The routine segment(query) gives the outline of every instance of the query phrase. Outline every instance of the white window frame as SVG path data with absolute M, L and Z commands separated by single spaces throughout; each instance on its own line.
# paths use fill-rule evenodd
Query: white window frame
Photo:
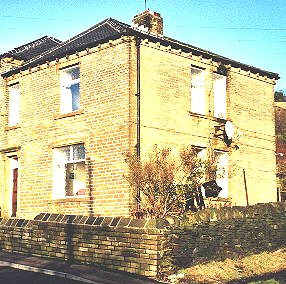
M 226 102 L 226 83 L 227 79 L 225 75 L 221 75 L 216 73 L 214 73 L 214 80 L 213 84 L 214 88 L 214 117 L 224 119 L 226 119 L 226 111 L 227 107 Z
M 202 160 L 200 161 L 205 161 L 206 157 L 206 153 L 207 149 L 204 147 L 198 146 L 194 146 L 195 152 L 196 150 L 197 159 Z M 205 175 L 204 173 L 201 179 L 201 183 L 203 183 L 205 180 Z M 202 189 L 203 189 L 202 185 L 201 188 Z
M 20 86 L 18 82 L 17 84 L 15 84 L 8 86 L 9 96 L 9 101 L 8 112 L 9 110 L 8 117 L 8 126 L 10 127 L 18 125 L 20 121 Z
M 61 114 L 71 113 L 79 110 L 80 108 L 80 70 L 79 65 L 74 65 L 76 66 L 69 67 L 61 70 L 60 82 L 61 86 L 61 101 L 60 106 Z M 77 88 L 78 94 L 78 107 L 74 108 L 74 101 L 73 94 L 71 90 L 71 87 L 77 85 L 78 85 L 78 90 Z M 77 69 L 78 69 L 78 77 L 72 79 L 69 73 Z
M 215 159 L 217 163 L 216 179 L 215 179 L 218 186 L 222 188 L 222 189 L 219 194 L 218 197 L 224 198 L 228 198 L 229 197 L 228 184 L 228 159 L 229 161 L 228 153 L 224 151 L 214 149 L 214 153 Z M 201 148 L 197 147 L 198 151 L 197 155 L 199 159 L 205 160 L 207 157 L 207 148 Z M 205 190 L 203 186 L 201 186 L 201 188 L 203 196 L 205 196 Z M 202 178 L 202 182 L 206 182 L 207 181 L 205 175 Z
M 216 181 L 218 186 L 222 188 L 222 189 L 219 194 L 218 197 L 224 198 L 228 198 L 229 197 L 228 184 L 228 168 L 229 160 L 228 153 L 223 151 L 218 150 L 214 150 L 214 154 L 217 161 L 217 169 L 216 176 L 217 174 Z
M 190 97 L 191 103 L 191 112 L 194 113 L 205 115 L 206 113 L 206 100 L 204 88 L 204 80 L 205 72 L 204 70 L 199 68 L 191 67 L 191 99 Z
M 53 172 L 54 170 L 53 177 L 53 198 L 56 199 L 63 198 L 80 197 L 84 197 L 86 193 L 86 168 L 84 172 L 85 178 L 84 182 L 76 179 L 76 175 L 72 180 L 72 188 L 73 194 L 67 194 L 67 189 L 68 185 L 67 184 L 68 174 L 67 169 L 69 165 L 75 165 L 84 163 L 84 168 L 86 165 L 85 146 L 82 142 L 78 144 L 75 144 L 66 146 L 58 147 L 54 149 L 54 167 Z M 84 146 L 84 159 L 75 159 L 73 154 L 75 146 Z M 68 149 L 69 158 L 67 158 L 62 150 L 64 148 Z M 85 194 L 78 195 L 80 190 L 84 190 Z

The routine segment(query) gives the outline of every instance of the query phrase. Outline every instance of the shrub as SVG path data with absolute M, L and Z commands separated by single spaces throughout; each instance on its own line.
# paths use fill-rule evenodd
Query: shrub
M 189 200 L 193 200 L 195 196 L 199 194 L 198 189 L 205 174 L 207 171 L 207 177 L 214 177 L 217 169 L 216 162 L 213 157 L 203 160 L 198 157 L 198 150 L 194 147 L 186 147 L 181 150 L 178 157 L 173 156 L 170 148 L 160 148 L 154 145 L 147 159 L 140 160 L 136 154 L 127 153 L 125 160 L 129 167 L 129 173 L 126 178 L 134 190 L 134 195 L 137 205 L 134 209 L 135 213 L 146 217 L 157 218 L 163 218 L 172 215 L 179 215 L 183 213 L 188 209 L 187 206 Z

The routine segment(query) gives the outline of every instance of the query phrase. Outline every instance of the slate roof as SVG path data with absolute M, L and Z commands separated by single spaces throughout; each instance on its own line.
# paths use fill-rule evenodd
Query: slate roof
M 255 73 L 272 78 L 279 79 L 279 75 L 276 73 L 270 72 L 248 65 L 230 59 L 211 52 L 176 40 L 171 38 L 160 35 L 157 35 L 142 31 L 138 29 L 111 18 L 108 18 L 85 31 L 66 41 L 61 43 L 33 58 L 21 66 L 2 74 L 3 77 L 7 77 L 20 71 L 50 61 L 78 52 L 86 48 L 95 46 L 113 39 L 119 38 L 125 35 L 132 35 L 155 42 L 159 42 L 164 45 L 169 46 L 176 49 L 180 49 L 185 52 L 191 52 L 196 55 L 200 55 L 206 58 L 211 58 L 224 64 L 230 64 L 235 67 Z
M 12 57 L 16 59 L 25 61 L 29 61 L 38 56 L 44 52 L 52 48 L 53 48 L 61 43 L 59 40 L 52 37 L 46 36 L 45 36 L 36 40 L 16 48 L 0 55 L 0 59 L 6 57 Z

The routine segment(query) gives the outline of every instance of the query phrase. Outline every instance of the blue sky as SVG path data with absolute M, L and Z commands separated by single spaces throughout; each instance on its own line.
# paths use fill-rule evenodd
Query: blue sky
M 280 74 L 281 79 L 277 83 L 276 89 L 286 89 L 286 9 L 285 0 L 171 0 L 147 0 L 147 7 L 162 14 L 164 21 L 164 34 L 168 36 L 247 64 Z M 49 35 L 59 39 L 65 40 L 81 32 L 106 18 L 111 17 L 126 23 L 130 24 L 134 15 L 140 13 L 145 9 L 143 0 L 84 0 L 80 1 L 72 0 L 0 0 L 0 31 L 1 35 L 0 48 L 0 54 L 13 48 L 34 40 L 45 35 Z

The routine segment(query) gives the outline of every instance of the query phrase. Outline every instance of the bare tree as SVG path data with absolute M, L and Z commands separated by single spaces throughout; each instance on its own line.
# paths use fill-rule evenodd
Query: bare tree
M 282 199 L 285 199 L 286 193 L 286 109 L 281 107 L 276 107 L 275 110 L 275 120 L 276 142 L 276 150 L 277 174 L 280 186 L 281 194 Z

